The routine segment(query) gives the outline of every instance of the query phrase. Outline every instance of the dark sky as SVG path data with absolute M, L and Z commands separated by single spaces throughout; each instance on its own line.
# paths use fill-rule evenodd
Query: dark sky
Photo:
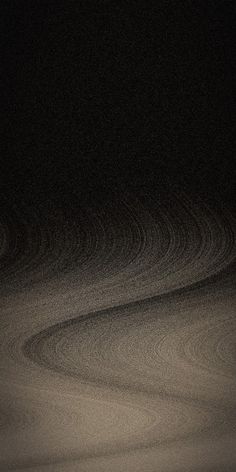
M 127 1 L 77 1 L 60 2 L 36 1 L 2 2 L 1 8 L 3 38 L 1 42 L 4 55 L 3 72 L 3 100 L 4 146 L 1 162 L 1 193 L 9 200 L 42 202 L 48 199 L 58 199 L 69 205 L 71 199 L 85 199 L 92 194 L 97 198 L 113 189 L 154 192 L 167 180 L 171 185 L 186 186 L 208 198 L 218 196 L 226 205 L 231 205 L 235 177 L 234 150 L 235 129 L 233 115 L 235 16 L 236 4 L 232 1 L 191 1 L 171 2 L 162 0 L 153 2 Z

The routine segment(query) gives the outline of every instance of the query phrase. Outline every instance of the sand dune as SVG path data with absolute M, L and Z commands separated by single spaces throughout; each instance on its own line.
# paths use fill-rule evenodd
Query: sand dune
M 0 230 L 1 298 L 0 417 L 1 471 L 11 470 L 81 472 L 103 471 L 168 472 L 232 472 L 236 466 L 235 404 L 236 400 L 235 351 L 236 327 L 234 281 L 235 240 L 236 228 L 233 216 L 219 206 L 212 208 L 200 200 L 194 201 L 182 193 L 174 193 L 154 202 L 149 195 L 139 199 L 128 194 L 99 208 L 99 204 L 83 209 L 66 212 L 48 205 L 47 211 L 20 206 L 2 216 Z

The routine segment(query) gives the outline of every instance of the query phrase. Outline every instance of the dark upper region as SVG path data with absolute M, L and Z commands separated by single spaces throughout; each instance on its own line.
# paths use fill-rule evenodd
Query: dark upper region
M 235 178 L 233 112 L 232 94 L 234 79 L 234 64 L 233 57 L 235 6 L 233 2 L 181 2 L 177 5 L 162 1 L 151 4 L 143 2 L 82 2 L 72 1 L 67 5 L 37 1 L 19 6 L 17 2 L 2 6 L 5 30 L 3 45 L 5 53 L 5 77 L 4 122 L 6 133 L 6 149 L 2 159 L 0 180 L 1 190 L 12 199 L 39 200 L 57 198 L 68 203 L 71 198 L 84 198 L 88 193 L 99 196 L 117 188 L 125 188 L 138 192 L 142 190 L 154 193 L 169 180 L 170 185 L 187 185 L 193 192 L 200 193 L 206 198 L 213 196 L 222 199 L 228 206 L 233 198 L 233 186 Z

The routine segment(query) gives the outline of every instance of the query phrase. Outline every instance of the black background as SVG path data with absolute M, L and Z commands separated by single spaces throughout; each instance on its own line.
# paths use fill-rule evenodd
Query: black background
M 86 205 L 89 199 L 109 198 L 113 191 L 151 192 L 154 196 L 163 184 L 187 188 L 206 199 L 219 199 L 223 206 L 232 207 L 235 176 L 234 153 L 234 81 L 235 1 L 171 2 L 161 0 L 153 2 L 128 1 L 85 1 L 50 2 L 49 1 L 1 2 L 3 65 L 2 69 L 3 87 L 3 149 L 1 161 L 0 187 L 3 200 L 11 204 L 22 201 L 36 206 L 51 199 L 68 208 L 71 203 L 82 202 Z

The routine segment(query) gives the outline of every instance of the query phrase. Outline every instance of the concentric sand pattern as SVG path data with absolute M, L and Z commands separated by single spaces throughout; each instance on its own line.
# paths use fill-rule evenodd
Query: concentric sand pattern
M 67 213 L 52 204 L 34 210 L 22 206 L 2 215 L 0 230 L 0 257 L 2 284 L 1 292 L 0 423 L 1 447 L 0 470 L 64 471 L 185 472 L 233 471 L 236 466 L 235 444 L 236 362 L 236 330 L 234 280 L 235 240 L 236 228 L 233 216 L 219 206 L 210 207 L 185 195 L 169 193 L 155 202 L 146 195 L 137 199 L 128 195 L 100 206 L 98 201 L 85 209 L 72 205 Z

